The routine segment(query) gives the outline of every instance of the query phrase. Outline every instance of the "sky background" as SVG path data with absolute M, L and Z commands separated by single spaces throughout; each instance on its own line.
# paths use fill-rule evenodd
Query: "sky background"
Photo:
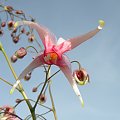
M 78 86 L 81 93 L 85 102 L 85 106 L 83 109 L 79 100 L 74 93 L 72 89 L 64 75 L 60 72 L 53 78 L 52 85 L 52 91 L 58 118 L 58 120 L 114 120 L 120 120 L 120 93 L 119 95 L 120 87 L 120 52 L 120 13 L 120 0 L 9 0 L 4 4 L 12 6 L 16 9 L 22 9 L 25 13 L 34 17 L 38 23 L 40 23 L 47 27 L 55 34 L 57 38 L 62 37 L 66 39 L 83 34 L 97 27 L 99 19 L 103 19 L 106 23 L 104 29 L 99 32 L 95 37 L 84 43 L 67 54 L 71 60 L 78 60 L 81 64 L 87 71 L 90 76 L 91 83 L 84 86 Z M 32 79 L 28 82 L 22 81 L 23 86 L 24 86 L 26 91 L 29 98 L 36 98 L 38 93 L 31 93 L 32 88 L 40 82 L 44 80 L 43 68 L 39 68 L 34 71 L 32 75 Z M 11 105 L 15 105 L 15 99 L 23 97 L 16 91 L 13 95 L 9 95 L 9 90 L 12 88 L 0 81 L 0 106 L 7 104 Z M 27 39 L 24 38 L 16 45 L 13 44 L 8 31 L 6 28 L 5 35 L 0 39 L 9 57 L 13 54 L 15 50 L 19 49 L 20 46 L 28 46 Z M 16 82 L 15 81 L 9 69 L 2 53 L 0 53 L 0 76 L 8 80 L 12 83 Z M 24 59 L 16 62 L 13 66 L 18 76 L 25 67 L 32 61 L 31 54 L 28 54 Z M 23 118 L 30 113 L 28 110 L 25 103 L 23 103 L 16 108 L 16 113 Z M 47 116 L 48 120 L 53 120 L 53 114 L 49 113 Z M 54 65 L 51 72 L 58 70 Z M 49 96 L 46 104 L 50 107 Z M 77 65 L 73 65 L 73 70 L 77 69 Z M 36 112 L 41 113 L 40 108 Z M 38 36 L 35 37 L 40 41 Z

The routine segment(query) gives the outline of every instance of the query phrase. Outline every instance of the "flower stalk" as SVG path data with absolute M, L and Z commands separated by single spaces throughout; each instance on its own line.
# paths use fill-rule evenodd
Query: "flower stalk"
M 50 84 L 51 84 L 49 81 L 48 85 L 49 83 L 49 92 L 52 105 L 52 108 L 55 120 L 58 120 L 55 107 L 54 102 L 52 95 Z

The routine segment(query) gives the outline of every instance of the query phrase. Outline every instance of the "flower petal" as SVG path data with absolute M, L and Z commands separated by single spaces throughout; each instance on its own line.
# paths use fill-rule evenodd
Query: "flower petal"
M 62 38 L 60 38 L 58 42 L 59 42 L 59 44 L 55 46 L 53 46 L 52 50 L 54 50 L 59 56 L 61 59 L 62 54 L 70 50 L 71 50 L 71 42 L 64 40 L 64 42 Z
M 71 42 L 71 49 L 72 49 L 78 46 L 82 43 L 96 35 L 96 34 L 101 30 L 97 28 L 83 35 L 72 38 L 67 41 Z
M 25 76 L 26 75 L 34 69 L 44 64 L 43 58 L 43 54 L 42 54 L 40 55 L 39 55 L 26 67 L 23 71 L 18 78 L 19 80 L 24 78 Z
M 60 37 L 57 42 L 57 46 L 58 45 L 66 41 L 67 40 L 65 40 L 61 37 Z
M 81 95 L 76 83 L 74 79 L 73 79 L 71 67 L 71 64 L 69 60 L 66 56 L 63 56 L 63 60 L 62 61 L 64 64 L 64 66 L 59 66 L 61 70 L 64 74 L 68 80 L 72 87 L 75 93 L 79 98 L 81 102 L 82 106 L 84 106 L 84 102 Z
M 37 23 L 29 21 L 19 21 L 17 22 L 16 22 L 14 26 L 17 27 L 20 25 L 24 25 L 25 24 L 31 27 L 32 28 L 36 29 L 36 30 L 38 33 L 44 45 L 45 46 L 46 46 L 46 42 L 49 42 L 49 44 L 56 44 L 56 38 L 54 34 L 50 32 L 47 28 L 41 25 L 40 25 Z M 45 40 L 45 36 L 49 36 L 49 41 L 47 41 Z

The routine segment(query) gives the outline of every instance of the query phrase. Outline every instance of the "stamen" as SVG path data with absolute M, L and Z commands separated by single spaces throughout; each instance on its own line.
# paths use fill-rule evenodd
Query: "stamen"
M 56 53 L 52 52 L 53 53 L 48 53 L 44 58 L 45 62 L 50 63 L 56 63 L 58 56 Z
M 56 53 L 50 53 L 50 57 L 52 60 L 56 60 L 58 56 Z

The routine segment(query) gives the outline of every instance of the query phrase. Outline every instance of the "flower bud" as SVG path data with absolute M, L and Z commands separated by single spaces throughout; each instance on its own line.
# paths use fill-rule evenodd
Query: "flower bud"
M 15 102 L 19 104 L 19 103 L 23 101 L 24 100 L 18 99 L 17 98 Z
M 47 99 L 45 95 L 46 94 L 41 94 L 39 99 L 41 104 L 44 104 L 45 103 Z
M 31 77 L 31 72 L 27 74 L 24 78 L 25 81 L 29 81 Z
M 37 92 L 37 87 L 34 87 L 32 90 L 32 92 Z
M 26 32 L 27 37 L 30 33 L 31 32 Z
M 16 51 L 16 56 L 19 58 L 23 58 L 27 53 L 26 49 L 23 47 L 20 48 L 20 49 Z
M 21 31 L 21 33 L 25 33 L 25 29 L 23 28 Z
M 23 14 L 23 11 L 22 10 L 18 10 L 14 13 L 19 14 Z
M 2 22 L 1 25 L 1 27 L 5 27 L 6 26 L 6 22 Z
M 1 28 L 0 30 L 0 36 L 4 35 L 3 34 L 3 30 Z
M 15 63 L 17 60 L 17 56 L 16 55 L 12 55 L 11 58 L 11 62 Z
M 16 33 L 17 31 L 17 29 L 15 27 L 12 32 L 12 33 Z
M 19 39 L 19 36 L 15 36 L 12 34 L 10 35 L 13 35 L 13 41 L 14 43 L 18 43 Z
M 85 69 L 83 68 L 79 69 L 81 70 L 76 70 L 73 72 L 73 76 L 75 80 L 77 83 L 77 84 L 82 85 L 84 85 L 89 82 L 89 78 L 87 77 L 89 77 Z
M 9 21 L 8 24 L 8 29 L 11 30 L 14 28 L 14 23 L 16 22 L 12 21 Z
M 29 42 L 33 42 L 35 38 L 34 35 L 30 35 L 32 36 L 29 36 L 28 40 Z
M 4 9 L 9 12 L 13 11 L 14 10 L 12 6 L 5 6 Z

